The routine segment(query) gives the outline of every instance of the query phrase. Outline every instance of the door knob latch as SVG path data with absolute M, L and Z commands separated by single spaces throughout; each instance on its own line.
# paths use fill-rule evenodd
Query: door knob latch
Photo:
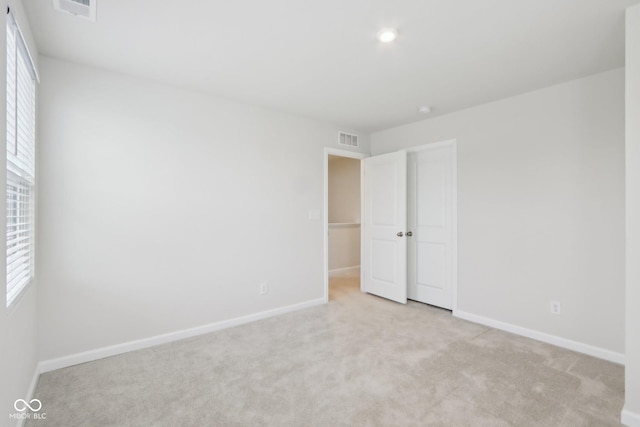
M 399 237 L 403 237 L 404 233 L 403 235 L 403 232 L 398 232 L 397 235 Z

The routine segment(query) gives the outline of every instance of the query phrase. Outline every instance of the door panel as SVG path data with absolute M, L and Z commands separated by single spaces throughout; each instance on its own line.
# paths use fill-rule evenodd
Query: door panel
M 452 310 L 453 305 L 454 255 L 454 237 L 455 179 L 454 175 L 455 145 L 440 145 L 433 148 L 429 148 L 409 154 L 408 175 L 409 206 L 408 217 L 408 228 L 413 234 L 408 241 L 408 298 Z
M 425 286 L 441 290 L 445 288 L 446 281 L 445 272 L 442 267 L 446 262 L 446 246 L 442 244 L 428 243 L 417 243 L 416 259 L 423 261 L 417 263 L 417 276 L 416 281 L 418 285 Z
M 397 247 L 396 242 L 379 239 L 372 239 L 371 258 L 373 260 L 393 260 L 397 258 Z M 389 262 L 373 262 L 372 267 L 371 276 L 374 280 L 387 283 L 393 286 L 396 276 L 396 267 L 395 263 Z
M 403 151 L 371 157 L 364 160 L 363 242 L 362 259 L 364 285 L 363 289 L 367 292 L 402 303 L 407 302 L 407 248 L 404 234 L 406 230 L 407 190 L 407 154 Z M 403 236 L 397 236 L 400 231 Z
M 418 169 L 416 170 L 417 188 L 420 192 L 417 201 L 417 205 L 418 225 L 422 226 L 439 227 L 446 227 L 445 212 L 446 201 L 445 200 L 445 165 L 438 161 L 434 161 L 427 159 L 423 159 L 417 163 Z
M 369 174 L 371 173 L 372 187 L 375 191 L 371 191 L 372 205 L 372 225 L 377 226 L 396 226 L 398 210 L 395 201 L 395 193 L 398 187 L 397 164 L 376 159 L 371 162 Z

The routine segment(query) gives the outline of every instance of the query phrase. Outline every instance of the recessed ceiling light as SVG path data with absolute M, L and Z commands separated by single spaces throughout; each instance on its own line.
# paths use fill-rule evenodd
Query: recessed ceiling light
M 397 35 L 397 31 L 393 29 L 387 28 L 382 30 L 378 33 L 378 37 L 379 41 L 385 43 L 389 43 L 396 39 Z
M 424 114 L 429 114 L 431 112 L 431 108 L 428 106 L 423 106 L 418 109 L 418 111 L 419 113 Z

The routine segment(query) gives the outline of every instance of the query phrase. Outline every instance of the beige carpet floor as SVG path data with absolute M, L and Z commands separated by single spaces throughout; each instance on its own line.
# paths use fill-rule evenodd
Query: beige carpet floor
M 618 426 L 624 395 L 623 367 L 611 363 L 454 318 L 450 312 L 413 302 L 405 306 L 359 292 L 357 278 L 339 278 L 332 280 L 329 304 L 190 339 L 42 374 L 34 396 L 41 400 L 47 420 L 29 421 L 26 426 L 346 426 Z

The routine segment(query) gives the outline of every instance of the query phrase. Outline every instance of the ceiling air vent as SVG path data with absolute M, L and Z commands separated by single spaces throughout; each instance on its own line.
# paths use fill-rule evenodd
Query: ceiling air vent
M 96 0 L 53 0 L 54 9 L 63 12 L 94 21 L 96 21 Z
M 352 147 L 358 147 L 359 145 L 358 140 L 358 136 L 354 134 L 350 134 L 345 132 L 340 132 L 339 135 L 339 145 L 342 145 Z

